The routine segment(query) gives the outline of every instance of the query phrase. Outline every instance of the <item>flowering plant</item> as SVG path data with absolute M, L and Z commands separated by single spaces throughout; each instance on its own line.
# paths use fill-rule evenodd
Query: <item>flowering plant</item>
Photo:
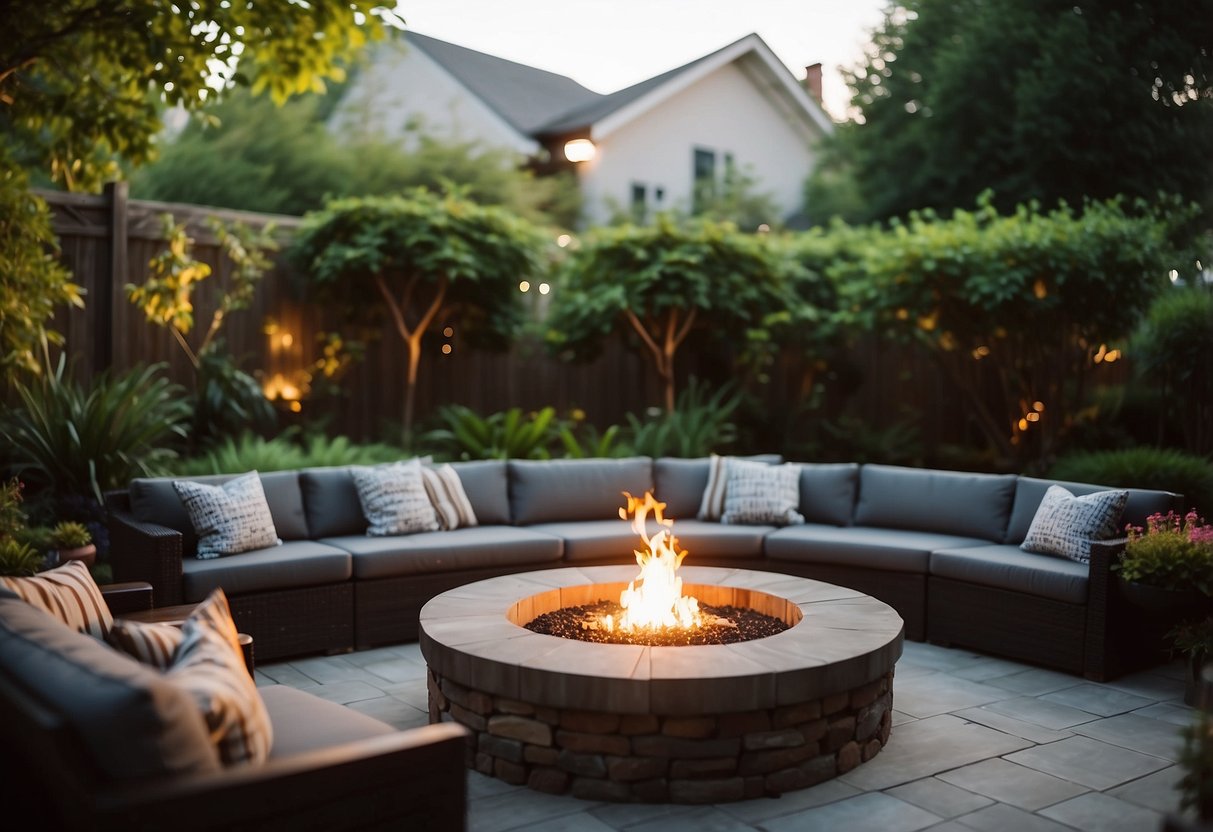
M 1126 528 L 1128 540 L 1119 562 L 1114 566 L 1125 580 L 1170 589 L 1196 589 L 1207 595 L 1213 594 L 1213 526 L 1209 525 L 1193 510 L 1182 516 L 1171 511 L 1164 515 L 1156 513 L 1148 517 L 1144 528 L 1132 526 Z

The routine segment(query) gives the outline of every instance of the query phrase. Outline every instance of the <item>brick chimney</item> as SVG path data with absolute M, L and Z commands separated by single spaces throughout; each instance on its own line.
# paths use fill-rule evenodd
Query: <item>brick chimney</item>
M 822 63 L 815 63 L 810 65 L 806 66 L 806 76 L 803 82 L 803 85 L 807 92 L 816 100 L 818 104 L 822 104 Z

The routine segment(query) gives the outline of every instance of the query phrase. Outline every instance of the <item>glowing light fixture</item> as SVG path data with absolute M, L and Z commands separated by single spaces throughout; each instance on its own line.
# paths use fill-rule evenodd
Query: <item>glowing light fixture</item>
M 564 153 L 567 160 L 574 163 L 586 162 L 592 160 L 596 154 L 596 148 L 593 142 L 588 139 L 583 138 L 570 140 L 564 144 Z
M 529 281 L 524 280 L 519 283 L 519 291 L 526 294 L 530 289 L 530 285 Z
M 545 283 L 540 283 L 538 288 L 541 295 L 546 295 L 550 292 L 550 288 L 549 284 Z

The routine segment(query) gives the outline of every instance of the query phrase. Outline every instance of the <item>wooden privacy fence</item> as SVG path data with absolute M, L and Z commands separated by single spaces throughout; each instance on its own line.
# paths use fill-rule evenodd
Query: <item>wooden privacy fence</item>
M 231 266 L 205 222 L 209 217 L 259 228 L 273 222 L 285 244 L 300 218 L 128 199 L 126 183 L 116 183 L 97 196 L 40 191 L 51 207 L 64 261 L 85 291 L 86 308 L 64 311 L 54 325 L 63 333 L 79 379 L 113 368 L 120 371 L 142 363 L 166 362 L 171 379 L 189 388 L 193 367 L 167 330 L 147 322 L 141 310 L 128 301 L 125 286 L 146 281 L 149 261 L 166 248 L 161 218 L 166 212 L 185 225 L 195 242 L 192 256 L 211 265 L 214 275 L 198 285 L 193 298 L 196 326 L 205 330 Z M 457 329 L 449 338 L 438 333 L 427 338 L 417 391 L 418 423 L 422 424 L 441 404 L 461 403 L 482 414 L 517 406 L 528 411 L 551 405 L 563 414 L 579 407 L 598 427 L 624 422 L 626 413 L 640 413 L 661 400 L 656 375 L 642 356 L 627 349 L 621 339 L 611 339 L 599 360 L 587 365 L 569 365 L 548 356 L 540 344 L 523 341 L 501 355 L 463 348 Z M 348 322 L 300 296 L 285 256 L 280 250 L 248 309 L 229 315 L 222 332 L 229 352 L 264 385 L 296 384 L 320 356 L 324 333 L 354 334 Z M 851 356 L 859 383 L 847 386 L 849 410 L 867 424 L 880 429 L 912 413 L 927 451 L 943 442 L 963 442 L 965 416 L 953 405 L 934 365 L 919 352 L 871 340 Z M 386 325 L 366 343 L 365 359 L 352 365 L 340 381 L 341 397 L 305 397 L 298 417 L 284 409 L 285 420 L 320 417 L 330 433 L 368 441 L 398 434 L 403 396 L 405 348 L 393 329 Z M 729 377 L 729 369 L 710 357 L 685 350 L 679 357 L 679 377 L 693 374 L 719 382 Z M 797 406 L 800 394 L 788 373 L 778 369 L 764 396 L 767 406 L 780 413 Z M 795 446 L 799 436 L 758 436 L 772 451 Z

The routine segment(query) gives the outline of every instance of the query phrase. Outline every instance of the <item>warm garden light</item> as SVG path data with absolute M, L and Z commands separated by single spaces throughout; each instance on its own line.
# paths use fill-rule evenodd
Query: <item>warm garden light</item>
M 546 283 L 541 283 L 539 286 L 539 290 L 540 294 L 545 295 L 549 294 L 550 290 L 550 285 Z
M 594 144 L 591 140 L 582 138 L 571 140 L 565 143 L 564 149 L 564 153 L 567 160 L 574 163 L 586 162 L 592 160 L 596 154 L 596 148 Z
M 520 292 L 525 293 L 529 292 L 530 286 L 530 282 L 524 280 L 520 282 L 518 287 Z
M 571 235 L 567 234 L 562 234 L 557 237 L 556 242 L 559 247 L 563 248 L 568 246 L 572 240 Z

